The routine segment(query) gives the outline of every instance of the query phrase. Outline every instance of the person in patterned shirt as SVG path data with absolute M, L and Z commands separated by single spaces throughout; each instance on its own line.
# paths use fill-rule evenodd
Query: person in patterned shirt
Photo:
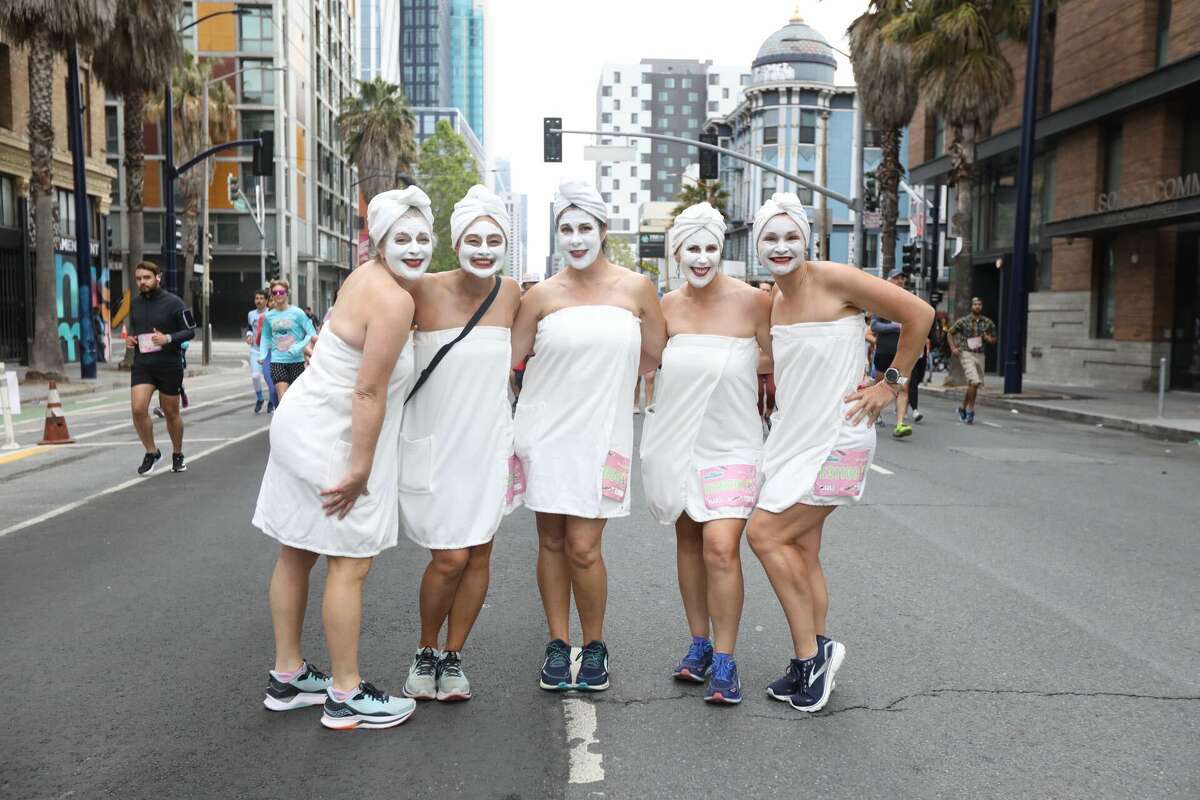
M 949 330 L 949 344 L 952 357 L 959 358 L 968 383 L 963 405 L 958 410 L 960 420 L 968 424 L 974 424 L 976 397 L 979 389 L 983 384 L 985 358 L 983 348 L 984 344 L 995 344 L 997 340 L 995 323 L 983 315 L 983 301 L 978 297 L 973 297 L 971 303 L 971 314 L 957 320 Z

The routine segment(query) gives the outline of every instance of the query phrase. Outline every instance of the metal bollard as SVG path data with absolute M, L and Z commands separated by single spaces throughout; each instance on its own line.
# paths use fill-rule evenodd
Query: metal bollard
M 1165 398 L 1167 382 L 1167 361 L 1166 357 L 1160 357 L 1159 366 L 1158 401 L 1158 418 L 1163 418 L 1165 409 Z

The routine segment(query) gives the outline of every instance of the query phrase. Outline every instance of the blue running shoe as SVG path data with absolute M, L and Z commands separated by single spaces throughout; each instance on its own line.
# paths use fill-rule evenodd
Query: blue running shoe
M 541 688 L 552 691 L 572 689 L 571 676 L 571 669 L 570 646 L 561 639 L 554 639 L 547 646 L 539 684 Z
M 961 422 L 967 422 L 967 412 L 965 408 L 959 407 L 957 410 L 959 418 Z
M 703 683 L 713 662 L 713 644 L 705 637 L 693 636 L 689 650 L 685 656 L 674 669 L 673 674 L 674 679 Z
M 325 702 L 326 691 L 332 684 L 331 678 L 304 660 L 302 670 L 291 681 L 285 682 L 278 680 L 273 673 L 269 672 L 269 683 L 263 703 L 266 708 L 272 711 L 283 711 L 319 705 Z
M 736 664 L 732 656 L 726 653 L 714 653 L 708 684 L 705 694 L 705 701 L 711 703 L 738 704 L 742 701 L 741 686 Z
M 394 727 L 406 721 L 416 709 L 416 701 L 407 698 L 392 697 L 364 681 L 359 684 L 354 695 L 345 701 L 336 701 L 331 693 L 327 693 L 321 722 L 323 726 L 336 730 L 351 730 L 356 728 L 379 729 Z
M 833 690 L 834 675 L 845 656 L 845 647 L 841 643 L 826 639 L 818 645 L 818 652 L 814 657 L 800 662 L 802 684 L 799 690 L 789 698 L 789 704 L 798 711 L 815 712 L 820 710 L 826 705 Z
M 966 417 L 965 422 L 969 425 L 973 425 L 975 421 L 975 410 L 971 410 L 966 412 Z
M 767 695 L 771 698 L 783 702 L 790 702 L 791 696 L 800 690 L 803 684 L 801 677 L 801 659 L 793 658 L 784 674 L 769 685 L 767 689 Z M 822 635 L 816 635 L 819 653 L 831 640 Z M 844 658 L 845 650 L 842 646 L 834 670 L 840 667 L 842 658 Z
M 598 639 L 584 646 L 580 655 L 581 665 L 576 679 L 575 688 L 590 691 L 600 691 L 609 688 L 608 652 L 604 643 Z

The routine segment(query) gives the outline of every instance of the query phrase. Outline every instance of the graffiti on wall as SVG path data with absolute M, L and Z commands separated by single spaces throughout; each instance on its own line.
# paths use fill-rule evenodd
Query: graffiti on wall
M 90 297 L 82 297 L 78 277 L 76 253 L 64 250 L 55 253 L 57 315 L 59 320 L 58 331 L 64 362 L 78 362 L 81 354 L 81 325 L 85 320 L 92 325 L 96 348 L 97 361 L 108 361 L 111 354 L 111 330 L 109 306 L 110 296 L 110 273 L 108 268 L 98 266 L 94 260 L 90 267 L 91 279 Z M 81 316 L 81 309 L 87 310 Z

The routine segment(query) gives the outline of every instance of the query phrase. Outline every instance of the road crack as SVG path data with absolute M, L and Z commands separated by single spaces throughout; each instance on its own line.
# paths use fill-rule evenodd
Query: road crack
M 680 694 L 656 697 L 640 698 L 630 698 L 624 699 L 604 697 L 592 697 L 591 702 L 598 704 L 602 704 L 619 705 L 625 707 L 636 705 L 650 705 L 655 703 L 694 699 L 694 694 Z

